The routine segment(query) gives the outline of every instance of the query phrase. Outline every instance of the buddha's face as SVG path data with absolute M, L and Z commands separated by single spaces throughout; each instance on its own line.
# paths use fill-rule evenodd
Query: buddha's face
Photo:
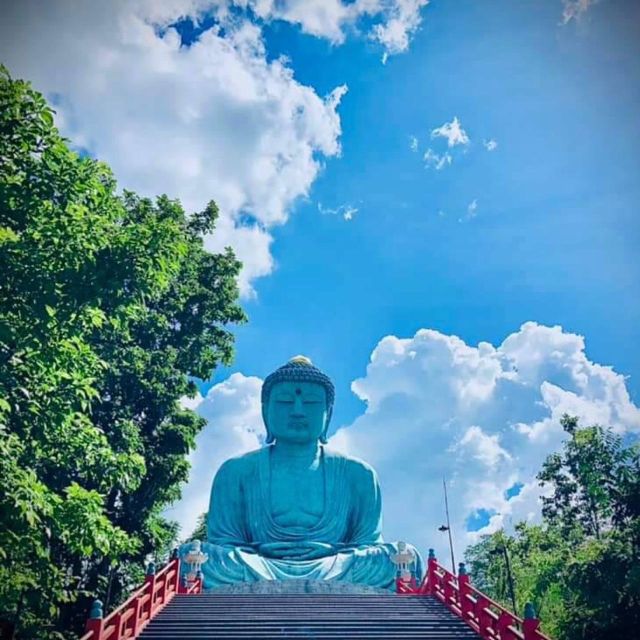
M 309 442 L 317 441 L 324 430 L 327 418 L 327 409 L 326 392 L 322 385 L 311 382 L 279 382 L 273 386 L 269 397 L 266 418 L 269 430 L 274 440 L 301 444 Z

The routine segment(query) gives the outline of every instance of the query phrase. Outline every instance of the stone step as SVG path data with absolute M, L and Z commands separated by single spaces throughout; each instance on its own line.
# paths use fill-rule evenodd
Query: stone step
M 208 594 L 177 596 L 150 622 L 141 635 L 141 640 L 213 640 L 221 638 L 228 640 L 263 640 L 281 638 L 295 639 L 344 640 L 348 638 L 378 640 L 396 638 L 406 640 L 443 640 L 472 639 L 478 637 L 473 631 L 438 601 L 428 596 L 400 596 L 392 594 L 322 594 L 314 593 L 278 594 Z
M 228 630 L 224 629 L 205 631 L 181 632 L 177 636 L 175 631 L 162 632 L 164 631 L 145 630 L 141 637 L 145 640 L 166 640 L 172 638 L 176 640 L 207 640 L 211 638 L 289 638 L 293 637 L 314 638 L 372 638 L 376 637 L 397 638 L 421 638 L 421 640 L 438 640 L 442 638 L 472 640 L 477 640 L 478 636 L 470 629 L 399 630 L 389 627 L 383 627 L 376 629 L 349 629 L 327 630 L 310 629 L 302 627 L 297 629 L 285 628 L 278 630 L 264 630 L 256 628 L 241 630 Z

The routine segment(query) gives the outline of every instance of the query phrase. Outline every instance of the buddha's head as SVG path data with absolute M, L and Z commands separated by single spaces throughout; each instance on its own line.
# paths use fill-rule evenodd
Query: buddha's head
M 267 432 L 267 444 L 277 440 L 302 443 L 318 440 L 322 443 L 327 443 L 327 432 L 333 408 L 335 389 L 329 377 L 312 364 L 310 360 L 304 356 L 296 356 L 268 376 L 263 383 L 262 392 L 262 413 Z

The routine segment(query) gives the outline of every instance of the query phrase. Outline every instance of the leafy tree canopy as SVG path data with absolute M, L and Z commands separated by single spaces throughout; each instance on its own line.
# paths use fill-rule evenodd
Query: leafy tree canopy
M 204 420 L 180 406 L 179 399 L 196 393 L 193 377 L 208 378 L 219 363 L 230 364 L 233 354 L 233 338 L 228 325 L 246 320 L 237 302 L 239 264 L 230 249 L 217 255 L 203 249 L 202 234 L 213 232 L 218 212 L 213 201 L 201 212 L 187 217 L 179 202 L 162 195 L 153 201 L 129 192 L 118 195 L 115 181 L 107 165 L 72 151 L 53 125 L 53 112 L 39 92 L 0 69 L 0 383 L 0 618 L 17 624 L 19 638 L 65 638 L 81 628 L 90 598 L 97 596 L 114 604 L 140 577 L 140 570 L 149 554 L 163 554 L 176 538 L 176 525 L 160 516 L 164 507 L 178 498 L 188 472 L 187 455 Z
M 561 450 L 546 459 L 538 476 L 539 482 L 550 490 L 543 499 L 542 525 L 518 524 L 512 536 L 500 531 L 484 538 L 467 549 L 466 555 L 476 586 L 507 606 L 506 568 L 501 555 L 495 553 L 506 547 L 510 557 L 516 588 L 518 610 L 522 611 L 525 601 L 532 601 L 540 616 L 544 631 L 557 640 L 599 640 L 634 637 L 640 627 L 640 451 L 637 444 L 629 446 L 611 430 L 597 425 L 581 428 L 576 418 L 563 416 L 562 425 L 568 437 Z

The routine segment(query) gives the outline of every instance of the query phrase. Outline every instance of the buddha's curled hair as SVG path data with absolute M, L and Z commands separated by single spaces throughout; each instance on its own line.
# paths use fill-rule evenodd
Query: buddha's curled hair
M 261 399 L 263 415 L 267 429 L 267 442 L 271 442 L 272 438 L 268 431 L 266 423 L 266 409 L 273 386 L 280 382 L 311 382 L 319 384 L 325 389 L 327 401 L 327 419 L 326 426 L 320 438 L 321 442 L 326 443 L 326 433 L 331 416 L 335 397 L 335 388 L 330 378 L 318 368 L 312 364 L 311 360 L 304 356 L 297 356 L 267 376 L 262 386 Z

